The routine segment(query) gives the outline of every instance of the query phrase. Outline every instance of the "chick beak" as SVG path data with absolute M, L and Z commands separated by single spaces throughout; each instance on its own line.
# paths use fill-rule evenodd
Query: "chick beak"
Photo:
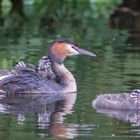
M 95 57 L 97 56 L 93 53 L 84 49 L 80 48 L 79 47 L 78 51 L 80 55 L 90 56 Z

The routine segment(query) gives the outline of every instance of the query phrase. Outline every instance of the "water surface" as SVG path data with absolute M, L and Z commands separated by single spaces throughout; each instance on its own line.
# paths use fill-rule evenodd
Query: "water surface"
M 140 57 L 140 49 L 138 45 L 131 44 L 128 42 L 129 34 L 128 30 L 110 29 L 107 25 L 107 17 L 102 15 L 92 19 L 90 18 L 88 9 L 85 9 L 85 12 L 83 20 L 77 20 L 79 15 L 75 15 L 72 21 L 66 18 L 66 21 L 62 20 L 61 22 L 57 22 L 50 27 L 40 24 L 40 20 L 37 20 L 35 16 L 30 20 L 28 22 L 24 19 L 19 20 L 16 25 L 10 26 L 14 22 L 14 18 L 5 18 L 5 24 L 0 28 L 1 32 L 0 45 L 0 68 L 8 68 L 13 66 L 17 60 L 22 60 L 31 63 L 36 64 L 39 58 L 45 54 L 47 49 L 48 44 L 52 41 L 52 36 L 54 36 L 66 38 L 76 42 L 79 46 L 95 52 L 97 56 L 96 58 L 84 57 L 79 56 L 70 58 L 67 58 L 65 64 L 75 76 L 77 83 L 78 89 L 77 93 L 68 95 L 68 97 L 55 95 L 36 95 L 35 97 L 31 95 L 28 96 L 24 95 L 11 95 L 4 97 L 1 94 L 0 103 L 0 139 L 8 140 L 29 139 L 37 140 L 46 139 L 60 139 L 65 138 L 78 139 L 82 140 L 83 139 L 106 139 L 110 140 L 115 139 L 119 139 L 119 140 L 140 138 L 139 112 L 114 112 L 104 111 L 105 114 L 98 112 L 92 108 L 92 101 L 98 94 L 105 93 L 115 93 L 133 90 L 140 87 L 140 67 L 139 63 Z M 25 7 L 26 11 L 30 11 L 28 16 L 34 15 L 32 7 Z M 127 118 L 123 117 L 119 118 L 120 114 L 129 117 Z

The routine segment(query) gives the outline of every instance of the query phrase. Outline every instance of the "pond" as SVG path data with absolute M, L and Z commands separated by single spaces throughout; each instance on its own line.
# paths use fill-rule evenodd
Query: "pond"
M 34 64 L 38 63 L 38 59 L 45 54 L 49 43 L 53 40 L 52 37 L 57 37 L 66 38 L 75 42 L 81 47 L 95 52 L 97 56 L 96 58 L 77 56 L 69 58 L 65 61 L 65 65 L 73 74 L 76 80 L 78 89 L 77 93 L 73 93 L 65 95 L 64 94 L 65 100 L 57 95 L 16 95 L 18 94 L 3 96 L 5 95 L 0 95 L 0 139 L 9 140 L 19 140 L 31 139 L 35 140 L 48 139 L 95 139 L 97 140 L 102 139 L 106 139 L 110 140 L 115 139 L 119 140 L 140 138 L 140 112 L 99 111 L 96 111 L 92 106 L 92 102 L 96 97 L 96 95 L 103 93 L 116 93 L 128 91 L 129 92 L 140 87 L 140 66 L 139 62 L 140 58 L 140 48 L 138 44 L 128 42 L 130 35 L 128 30 L 111 29 L 107 24 L 109 17 L 102 13 L 98 14 L 97 10 L 91 17 L 90 10 L 86 7 L 83 15 L 70 11 L 68 14 L 70 18 L 55 17 L 54 20 L 50 19 L 52 23 L 48 26 L 48 19 L 42 18 L 42 19 L 35 17 L 36 14 L 32 6 L 28 6 L 24 9 L 28 17 L 23 18 L 16 16 L 5 17 L 4 22 L 0 28 L 0 68 L 11 68 L 19 60 Z M 79 11 L 82 11 L 82 5 L 79 6 Z M 18 21 L 14 20 L 18 17 Z

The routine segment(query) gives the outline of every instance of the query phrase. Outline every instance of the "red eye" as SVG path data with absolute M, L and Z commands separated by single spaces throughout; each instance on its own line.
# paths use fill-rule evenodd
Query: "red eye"
M 77 47 L 78 46 L 73 45 L 72 44 L 72 48 L 76 50 L 80 49 Z

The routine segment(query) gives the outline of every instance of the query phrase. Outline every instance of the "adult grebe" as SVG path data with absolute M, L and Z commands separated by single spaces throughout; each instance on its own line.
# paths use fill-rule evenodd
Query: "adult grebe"
M 93 100 L 92 104 L 95 109 L 112 109 L 127 110 L 140 110 L 140 89 L 136 89 L 134 90 L 130 93 L 126 93 L 110 94 L 104 94 L 98 95 L 96 99 Z
M 56 77 L 54 78 L 56 79 L 50 78 L 50 79 L 46 77 L 41 75 L 40 73 L 33 70 L 24 70 L 22 69 L 12 73 L 9 73 L 5 75 L 0 77 L 0 91 L 2 91 L 8 93 L 58 93 L 71 92 L 75 92 L 77 89 L 75 80 L 73 76 L 69 70 L 65 67 L 63 63 L 65 59 L 67 56 L 78 55 L 85 55 L 95 57 L 96 55 L 91 52 L 85 50 L 78 47 L 76 44 L 66 40 L 61 39 L 57 39 L 51 44 L 48 50 L 48 57 L 51 63 L 51 66 L 52 70 Z

